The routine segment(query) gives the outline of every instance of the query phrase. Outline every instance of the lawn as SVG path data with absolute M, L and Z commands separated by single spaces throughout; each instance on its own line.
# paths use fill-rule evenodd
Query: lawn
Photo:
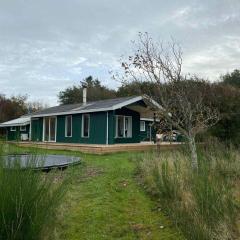
M 58 222 L 55 233 L 55 239 L 128 239 L 181 239 L 179 234 L 153 201 L 146 194 L 137 183 L 135 176 L 136 165 L 131 159 L 131 154 L 125 153 L 100 156 L 92 155 L 82 155 L 83 163 L 73 169 L 66 172 L 72 174 L 72 183 L 66 196 L 65 201 L 59 214 Z
M 132 160 L 134 155 L 133 153 L 118 153 L 100 156 L 73 152 L 47 150 L 36 150 L 40 152 L 49 153 L 79 155 L 82 159 L 82 164 L 58 173 L 60 175 L 70 175 L 71 181 L 69 185 L 68 190 L 62 205 L 58 213 L 54 234 L 51 239 L 60 239 L 77 240 L 91 239 L 95 240 L 106 239 L 154 239 L 158 240 L 183 239 L 177 230 L 163 213 L 156 203 L 149 196 L 139 184 L 136 175 L 136 162 Z M 15 148 L 14 151 L 21 152 L 26 152 L 26 149 Z M 29 151 L 37 151 L 33 149 L 27 149 Z

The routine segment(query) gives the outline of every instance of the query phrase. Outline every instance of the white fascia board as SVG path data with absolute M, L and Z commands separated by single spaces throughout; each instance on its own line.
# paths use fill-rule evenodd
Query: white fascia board
M 138 101 L 142 100 L 144 98 L 141 96 L 137 96 L 139 97 L 135 97 L 131 99 L 115 105 L 113 106 L 113 110 L 119 109 L 125 106 L 129 105 Z
M 154 120 L 155 119 L 149 118 L 140 118 L 140 121 L 149 121 L 154 122 Z M 161 120 L 157 119 L 155 121 L 158 122 Z
M 148 95 L 144 95 L 143 97 L 143 101 L 145 99 L 155 106 L 157 109 L 163 110 L 163 107 L 150 97 Z
M 19 126 L 25 126 L 29 124 L 30 124 L 30 120 L 29 122 L 21 123 L 17 123 L 13 124 L 15 123 L 9 124 L 0 124 L 0 127 L 6 127 Z
M 153 123 L 154 119 L 150 118 L 140 118 L 140 121 L 152 121 Z

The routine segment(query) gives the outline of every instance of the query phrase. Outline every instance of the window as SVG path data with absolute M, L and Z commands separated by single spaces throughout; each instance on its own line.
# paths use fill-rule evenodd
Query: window
M 10 129 L 10 131 L 16 131 L 16 126 L 12 126 Z
M 116 124 L 117 128 L 116 135 L 118 137 L 124 137 L 124 116 L 117 116 L 116 120 Z
M 140 121 L 140 131 L 145 131 L 145 121 Z
M 26 131 L 26 126 L 20 126 L 20 131 Z
M 65 119 L 65 137 L 72 137 L 72 116 L 70 115 L 71 116 L 66 116 Z
M 116 116 L 116 137 L 121 138 L 131 138 L 132 136 L 132 117 L 130 116 L 122 116 L 118 115 L 120 116 Z
M 125 119 L 125 137 L 130 138 L 132 137 L 132 117 L 128 116 L 126 116 Z
M 89 137 L 90 120 L 90 115 L 88 114 L 83 114 L 82 117 L 82 137 Z

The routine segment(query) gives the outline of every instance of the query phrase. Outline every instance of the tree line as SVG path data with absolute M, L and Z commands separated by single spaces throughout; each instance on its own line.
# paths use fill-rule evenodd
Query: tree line
M 3 94 L 0 94 L 0 123 L 14 119 L 24 115 L 27 114 L 40 110 L 46 107 L 47 106 L 41 103 L 42 102 L 32 101 L 28 101 L 28 97 L 25 95 L 21 95 L 9 97 L 7 97 Z
M 205 86 L 206 94 L 207 95 L 205 101 L 211 102 L 212 105 L 219 110 L 220 114 L 218 123 L 210 128 L 208 132 L 209 136 L 214 136 L 223 141 L 230 143 L 239 144 L 240 140 L 240 107 L 239 109 L 240 101 L 240 70 L 234 70 L 233 72 L 222 75 L 216 82 L 203 81 L 200 79 L 194 79 L 193 81 L 199 83 L 194 85 L 196 88 L 190 85 L 189 89 L 194 95 L 201 87 Z M 82 92 L 83 86 L 87 86 L 88 90 L 88 96 L 87 94 L 88 101 L 94 101 L 113 98 L 147 94 L 150 96 L 154 96 L 158 94 L 155 83 L 147 81 L 136 81 L 138 80 L 123 83 L 118 89 L 114 90 L 102 85 L 99 80 L 89 76 L 77 86 L 69 87 L 63 91 L 60 92 L 58 96 L 60 104 L 65 104 L 82 103 Z M 195 88 L 195 93 L 193 92 Z

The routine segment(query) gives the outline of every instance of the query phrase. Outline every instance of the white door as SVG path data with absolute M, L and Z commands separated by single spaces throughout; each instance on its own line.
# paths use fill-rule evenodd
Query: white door
M 45 117 L 44 120 L 44 141 L 51 142 L 56 142 L 56 117 Z

